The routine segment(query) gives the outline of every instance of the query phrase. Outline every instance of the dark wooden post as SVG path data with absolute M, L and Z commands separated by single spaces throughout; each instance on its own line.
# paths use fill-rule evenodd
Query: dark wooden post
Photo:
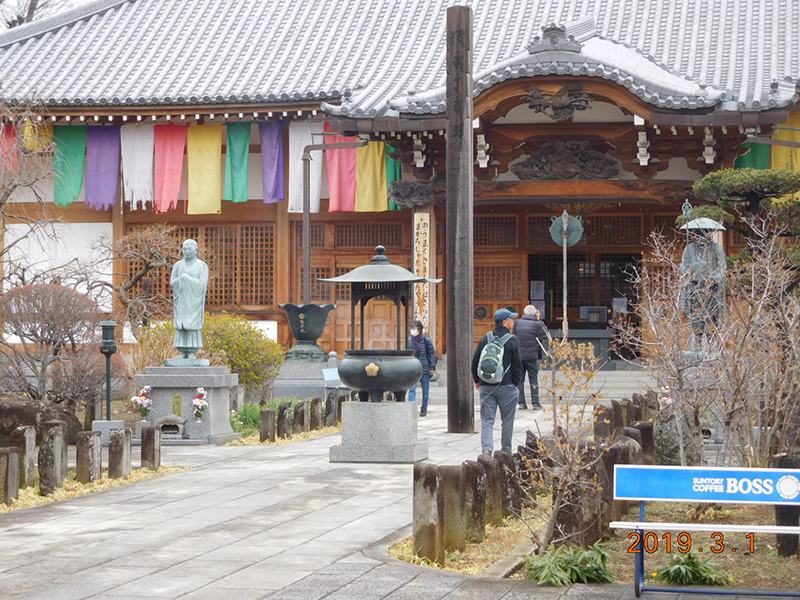
M 446 153 L 446 286 L 447 305 L 446 316 L 447 360 L 448 433 L 470 433 L 474 431 L 474 407 L 471 363 L 473 348 L 473 148 L 472 115 L 473 90 L 472 73 L 472 50 L 473 20 L 471 7 L 455 6 L 447 9 L 447 130 Z

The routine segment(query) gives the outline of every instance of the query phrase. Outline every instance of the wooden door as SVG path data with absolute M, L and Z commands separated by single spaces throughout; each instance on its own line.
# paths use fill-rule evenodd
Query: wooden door
M 476 253 L 474 259 L 474 344 L 476 345 L 482 336 L 494 329 L 493 315 L 499 308 L 508 307 L 519 315 L 526 304 L 525 280 L 527 282 L 527 255 L 520 253 L 510 253 L 502 255 L 481 255 Z

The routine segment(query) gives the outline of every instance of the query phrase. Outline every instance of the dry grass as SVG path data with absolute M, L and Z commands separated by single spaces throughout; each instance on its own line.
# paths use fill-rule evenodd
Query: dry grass
M 331 426 L 316 430 L 294 434 L 289 438 L 279 438 L 274 442 L 265 441 L 261 443 L 259 434 L 254 434 L 228 443 L 227 446 L 273 446 L 290 444 L 296 442 L 310 439 L 340 432 L 342 426 Z
M 462 552 L 446 552 L 444 567 L 414 555 L 413 550 L 413 537 L 406 538 L 387 549 L 388 556 L 411 563 L 468 575 L 480 575 L 496 562 L 509 555 L 516 546 L 531 536 L 531 532 L 521 519 L 505 519 L 501 526 L 486 525 L 486 538 L 480 543 L 467 543 L 467 548 Z
M 48 496 L 40 496 L 38 484 L 20 490 L 19 498 L 10 505 L 0 504 L 0 515 L 13 511 L 47 504 L 86 495 L 169 474 L 187 470 L 187 467 L 180 467 L 166 466 L 154 471 L 148 469 L 138 468 L 133 469 L 132 473 L 128 478 L 120 479 L 108 479 L 107 470 L 104 470 L 103 479 L 89 484 L 78 483 L 74 478 L 74 470 L 71 469 L 71 477 L 65 480 L 63 487 L 58 489 Z
M 782 557 L 777 556 L 775 535 L 754 534 L 754 552 L 750 553 L 750 540 L 743 534 L 724 533 L 724 551 L 717 553 L 710 552 L 718 537 L 711 539 L 712 532 L 691 532 L 692 549 L 703 559 L 711 557 L 716 566 L 734 579 L 731 585 L 736 588 L 753 589 L 773 589 L 800 590 L 800 556 Z M 720 510 L 712 510 L 698 517 L 687 504 L 655 502 L 647 505 L 647 520 L 652 521 L 683 523 L 692 520 L 707 523 L 727 523 L 761 525 L 775 525 L 774 507 L 763 505 L 726 505 Z M 611 553 L 609 566 L 618 577 L 619 583 L 633 583 L 635 553 L 627 552 L 632 542 L 625 536 L 629 533 L 621 529 L 607 545 Z M 655 568 L 666 564 L 668 558 L 663 537 L 666 532 L 657 531 L 658 546 L 655 552 L 645 554 L 645 573 L 650 579 Z M 673 554 L 678 552 L 676 541 L 679 531 L 673 531 L 671 537 Z M 628 514 L 628 520 L 638 520 L 638 506 Z

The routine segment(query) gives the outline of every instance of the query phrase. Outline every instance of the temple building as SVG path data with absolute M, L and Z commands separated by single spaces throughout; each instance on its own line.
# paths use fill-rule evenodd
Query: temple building
M 311 301 L 336 304 L 320 343 L 326 350 L 345 351 L 350 341 L 349 290 L 316 280 L 339 275 L 367 262 L 381 243 L 392 261 L 427 277 L 445 278 L 445 13 L 452 0 L 212 0 L 99 0 L 86 6 L 0 34 L 0 100 L 12 108 L 35 103 L 42 122 L 53 128 L 55 180 L 41 181 L 39 193 L 65 221 L 59 227 L 78 256 L 101 234 L 116 236 L 157 222 L 175 225 L 180 238 L 196 238 L 212 273 L 207 309 L 240 313 L 263 324 L 287 348 L 292 340 L 280 302 L 301 302 L 302 259 L 303 149 L 307 144 L 362 139 L 370 141 L 361 148 L 311 152 L 310 190 Z M 584 233 L 568 251 L 567 304 L 571 327 L 608 331 L 608 322 L 638 298 L 625 272 L 646 257 L 649 232 L 672 229 L 685 199 L 695 203 L 691 184 L 708 172 L 743 164 L 765 168 L 798 168 L 800 150 L 768 145 L 777 138 L 798 140 L 797 86 L 800 73 L 800 8 L 794 0 L 765 0 L 758 4 L 725 0 L 489 0 L 474 3 L 474 318 L 476 338 L 488 329 L 495 309 L 536 304 L 554 330 L 562 317 L 562 252 L 551 236 L 552 221 L 564 212 L 580 217 Z M 418 288 L 414 307 L 444 353 L 444 285 Z M 389 301 L 369 304 L 367 347 L 393 347 L 396 331 Z M 21 211 L 37 212 L 33 190 L 20 188 L 13 199 Z M 727 234 L 725 251 L 737 253 L 744 240 Z M 6 236 L 20 224 L 8 218 Z M 163 276 L 153 286 L 168 292 Z

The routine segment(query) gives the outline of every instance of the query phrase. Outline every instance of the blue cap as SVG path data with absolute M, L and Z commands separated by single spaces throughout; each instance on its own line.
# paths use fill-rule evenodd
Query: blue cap
M 516 319 L 519 314 L 512 312 L 506 308 L 501 308 L 495 312 L 494 317 L 495 322 L 501 322 L 509 318 L 513 318 Z

